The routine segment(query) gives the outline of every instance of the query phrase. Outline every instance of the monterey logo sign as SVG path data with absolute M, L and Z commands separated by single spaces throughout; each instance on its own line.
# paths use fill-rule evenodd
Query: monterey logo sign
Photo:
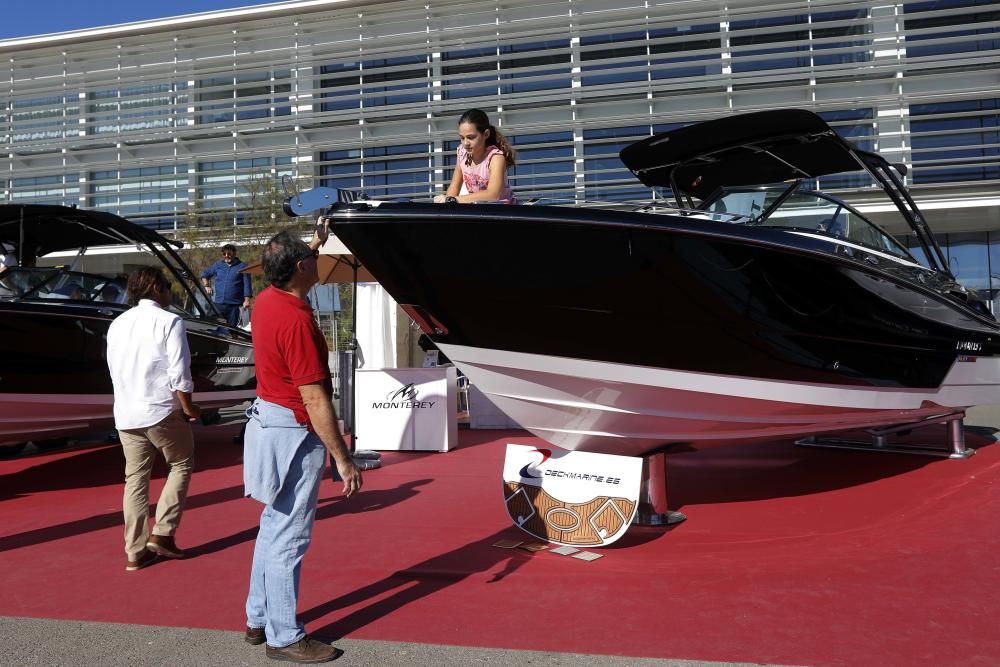
M 395 390 L 388 392 L 384 401 L 373 401 L 372 406 L 375 409 L 385 410 L 400 409 L 428 409 L 433 407 L 437 401 L 423 400 L 418 400 L 418 392 L 414 383 L 408 383 Z
M 643 461 L 638 458 L 541 448 L 508 444 L 504 468 L 504 496 L 509 515 L 520 528 L 538 538 L 561 544 L 576 546 L 603 546 L 616 540 L 625 532 L 637 511 Z

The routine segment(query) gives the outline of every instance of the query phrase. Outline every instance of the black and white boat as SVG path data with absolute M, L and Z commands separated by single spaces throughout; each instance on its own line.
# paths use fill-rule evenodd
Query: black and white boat
M 113 426 L 113 391 L 106 361 L 106 334 L 111 321 L 126 309 L 124 275 L 83 273 L 74 269 L 88 250 L 108 245 L 133 246 L 148 253 L 148 261 L 161 263 L 174 284 L 174 311 L 185 318 L 195 386 L 194 399 L 210 416 L 218 409 L 252 399 L 256 387 L 250 334 L 226 326 L 169 240 L 153 231 L 108 213 L 45 205 L 0 205 L 0 241 L 20 255 L 19 265 L 0 274 L 0 445 L 5 453 L 18 450 L 25 441 L 52 442 Z M 43 268 L 34 266 L 38 258 L 67 249 L 78 252 L 69 266 Z
M 653 136 L 623 149 L 622 161 L 646 186 L 670 188 L 681 209 L 662 201 L 626 206 L 467 205 L 346 200 L 329 208 L 336 234 L 471 381 L 519 424 L 545 440 L 568 450 L 643 456 L 677 442 L 732 442 L 951 420 L 960 430 L 964 408 L 1000 402 L 1000 333 L 997 322 L 977 296 L 957 283 L 918 209 L 886 159 L 851 146 L 815 114 L 802 110 L 781 110 L 726 117 Z M 815 190 L 816 179 L 844 172 L 866 172 L 906 221 L 920 246 L 913 252 L 851 204 Z

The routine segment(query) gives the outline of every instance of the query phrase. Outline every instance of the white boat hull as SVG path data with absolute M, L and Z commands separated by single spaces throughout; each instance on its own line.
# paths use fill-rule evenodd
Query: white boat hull
M 443 344 L 438 347 L 507 415 L 537 436 L 564 449 L 623 455 L 640 456 L 667 444 L 689 442 L 730 442 L 791 437 L 905 423 L 967 407 L 1000 403 L 1000 359 L 992 357 L 965 357 L 956 362 L 939 388 L 927 389 L 800 383 L 706 374 Z
M 114 427 L 113 394 L 0 394 L 0 445 L 67 437 Z M 231 406 L 255 398 L 255 389 L 226 391 L 196 392 L 193 399 L 203 409 L 213 409 Z

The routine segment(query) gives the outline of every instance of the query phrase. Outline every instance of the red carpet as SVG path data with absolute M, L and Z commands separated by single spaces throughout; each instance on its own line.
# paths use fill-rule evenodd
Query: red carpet
M 498 538 L 524 535 L 509 523 L 500 497 L 503 443 L 541 444 L 522 432 L 461 432 L 462 447 L 446 454 L 384 453 L 384 468 L 367 473 L 361 495 L 348 501 L 325 479 L 314 542 L 305 562 L 300 609 L 310 631 L 325 636 L 691 659 L 825 665 L 1000 665 L 1000 448 L 985 436 L 968 436 L 979 453 L 967 461 L 801 449 L 784 442 L 685 451 L 669 456 L 670 504 L 690 517 L 671 531 L 633 528 L 597 562 L 491 547 Z M 0 462 L 0 615 L 24 616 L 242 630 L 247 576 L 260 505 L 242 498 L 240 448 L 228 442 L 235 426 L 198 430 L 198 465 L 178 541 L 191 555 L 186 561 L 162 562 L 137 573 L 125 573 L 120 521 L 122 457 L 118 446 L 102 444 Z

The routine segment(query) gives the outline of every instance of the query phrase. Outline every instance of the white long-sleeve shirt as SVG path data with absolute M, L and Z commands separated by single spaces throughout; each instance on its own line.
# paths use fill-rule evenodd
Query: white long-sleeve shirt
M 178 315 L 166 311 L 155 301 L 144 299 L 116 319 L 110 325 L 107 336 L 107 359 L 114 390 L 114 415 L 116 428 L 124 430 L 149 427 L 161 421 L 181 406 L 174 391 L 193 392 L 193 384 L 190 371 L 190 356 L 184 322 Z

